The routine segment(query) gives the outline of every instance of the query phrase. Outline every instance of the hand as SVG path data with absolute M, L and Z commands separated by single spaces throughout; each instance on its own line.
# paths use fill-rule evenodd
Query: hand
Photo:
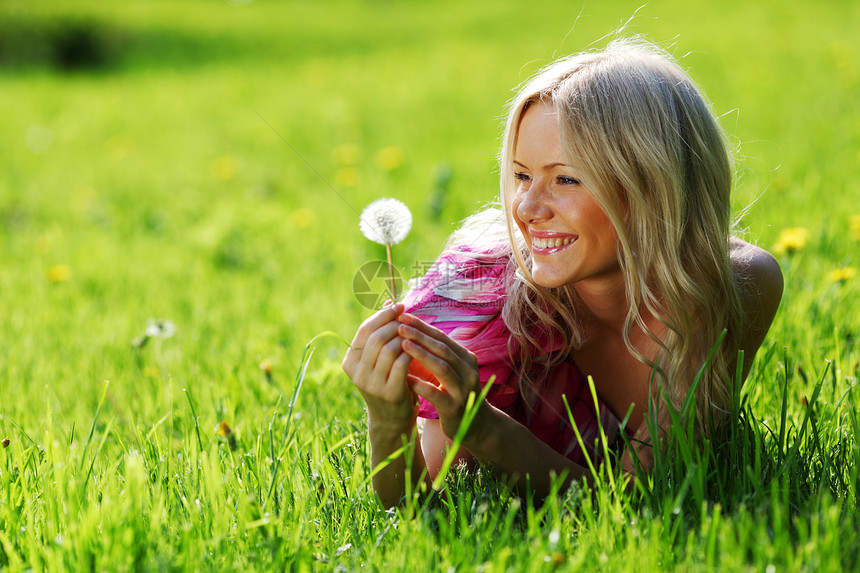
M 403 340 L 402 345 L 404 352 L 419 363 L 436 378 L 440 385 L 413 375 L 408 375 L 407 379 L 413 391 L 418 395 L 423 397 L 436 407 L 444 434 L 450 438 L 455 437 L 462 421 L 470 393 L 474 392 L 477 399 L 481 391 L 477 359 L 474 354 L 440 330 L 409 314 L 401 314 L 399 318 L 401 323 L 398 333 Z M 480 411 L 468 431 L 466 445 L 480 433 L 479 429 L 481 418 Z M 483 409 L 485 403 L 476 406 Z
M 405 307 L 398 303 L 387 307 L 368 318 L 359 328 L 344 358 L 342 365 L 343 369 L 361 393 L 368 410 L 369 425 L 379 429 L 391 428 L 396 433 L 410 430 L 415 423 L 417 408 L 414 397 L 406 382 L 408 369 L 413 359 L 401 349 L 402 338 L 398 334 L 398 319 Z

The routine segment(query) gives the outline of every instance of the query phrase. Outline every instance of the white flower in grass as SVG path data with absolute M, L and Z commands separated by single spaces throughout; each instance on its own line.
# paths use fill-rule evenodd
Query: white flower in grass
M 412 216 L 407 206 L 399 200 L 391 198 L 383 198 L 370 203 L 363 211 L 360 218 L 360 230 L 367 239 L 383 245 L 394 245 L 403 241 L 410 231 L 412 222 Z
M 360 218 L 360 230 L 367 239 L 385 246 L 389 272 L 389 285 L 391 300 L 396 300 L 397 296 L 394 275 L 394 269 L 391 252 L 391 246 L 400 243 L 407 235 L 411 227 L 412 221 L 411 213 L 406 205 L 398 200 L 391 198 L 382 198 L 371 203 L 363 211 Z
M 153 338 L 157 337 L 162 338 L 170 338 L 175 334 L 176 330 L 175 324 L 169 320 L 161 321 L 159 320 L 149 319 L 145 333 L 147 337 Z
M 149 319 L 144 334 L 134 339 L 132 342 L 133 347 L 140 349 L 144 347 L 151 338 L 160 338 L 164 339 L 172 337 L 176 331 L 175 324 L 169 320 L 160 321 L 162 320 Z

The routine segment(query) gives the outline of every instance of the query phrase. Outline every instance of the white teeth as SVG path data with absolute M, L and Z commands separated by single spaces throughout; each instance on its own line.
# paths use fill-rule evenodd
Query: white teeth
M 549 239 L 534 237 L 533 240 L 533 246 L 537 248 L 553 248 L 562 246 L 567 245 L 571 243 L 573 239 L 571 237 L 559 238 L 547 238 Z

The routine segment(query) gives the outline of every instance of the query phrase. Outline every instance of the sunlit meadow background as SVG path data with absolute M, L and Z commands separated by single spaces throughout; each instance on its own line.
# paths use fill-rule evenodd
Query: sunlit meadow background
M 361 265 L 384 254 L 359 235 L 357 211 L 378 196 L 396 196 L 415 214 L 413 231 L 394 256 L 405 277 L 434 257 L 458 221 L 496 196 L 495 157 L 503 108 L 514 87 L 552 58 L 593 46 L 638 11 L 641 0 L 570 2 L 216 1 L 54 2 L 3 0 L 0 15 L 0 440 L 0 570 L 75 570 L 439 569 L 446 570 L 682 569 L 816 570 L 860 567 L 856 498 L 860 311 L 860 3 L 835 0 L 732 2 L 651 1 L 627 28 L 669 47 L 707 92 L 737 151 L 739 182 L 735 205 L 744 237 L 777 253 L 787 280 L 783 305 L 745 388 L 732 445 L 696 453 L 683 445 L 637 493 L 603 485 L 589 495 L 575 489 L 537 509 L 515 499 L 486 474 L 452 477 L 450 489 L 424 509 L 385 514 L 371 496 L 362 402 L 338 367 L 345 345 L 332 337 L 321 339 L 302 371 L 304 346 L 323 330 L 349 338 L 368 311 L 353 296 L 353 275 Z M 149 320 L 171 321 L 173 329 L 143 341 Z

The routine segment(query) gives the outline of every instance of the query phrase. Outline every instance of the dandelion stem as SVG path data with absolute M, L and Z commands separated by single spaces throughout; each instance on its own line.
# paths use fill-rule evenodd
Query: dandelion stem
M 390 243 L 385 243 L 388 266 L 389 276 L 389 281 L 391 296 L 392 303 L 396 301 L 396 293 L 394 275 L 394 269 L 392 261 L 391 247 Z

